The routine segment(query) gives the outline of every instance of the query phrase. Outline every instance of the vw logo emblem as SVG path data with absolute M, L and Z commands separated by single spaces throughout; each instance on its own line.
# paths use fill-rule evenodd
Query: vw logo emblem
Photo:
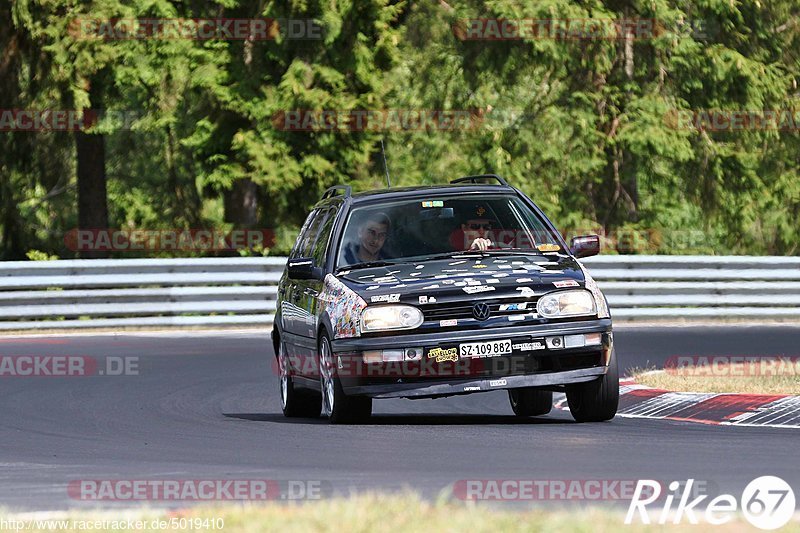
M 490 308 L 487 304 L 483 303 L 478 303 L 473 306 L 472 313 L 475 319 L 481 321 L 485 320 L 489 318 L 491 312 Z

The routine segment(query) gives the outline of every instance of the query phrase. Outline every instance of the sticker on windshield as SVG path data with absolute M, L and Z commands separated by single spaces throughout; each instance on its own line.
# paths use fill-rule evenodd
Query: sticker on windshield
M 443 207 L 444 204 L 443 201 L 423 201 L 422 203 L 422 207 L 424 208 Z
M 550 243 L 546 243 L 542 244 L 536 246 L 539 251 L 546 252 L 556 252 L 560 250 L 561 248 L 559 245 Z

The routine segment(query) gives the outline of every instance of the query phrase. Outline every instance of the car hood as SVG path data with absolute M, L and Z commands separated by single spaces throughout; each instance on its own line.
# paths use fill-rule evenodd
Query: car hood
M 368 303 L 392 303 L 399 302 L 413 304 L 443 303 L 449 301 L 474 301 L 478 300 L 516 297 L 531 298 L 558 289 L 585 287 L 584 273 L 577 261 L 571 256 L 554 252 L 541 255 L 506 255 L 498 256 L 466 255 L 440 260 L 428 260 L 340 272 L 336 276 Z

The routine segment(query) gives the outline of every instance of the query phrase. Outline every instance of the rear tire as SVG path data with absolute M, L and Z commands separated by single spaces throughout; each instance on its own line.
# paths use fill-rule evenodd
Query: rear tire
M 578 422 L 598 422 L 610 420 L 616 415 L 619 401 L 619 379 L 618 366 L 615 354 L 612 349 L 611 356 L 607 372 L 604 376 L 590 382 L 568 385 L 566 387 L 566 395 L 570 411 L 574 419 Z
M 551 411 L 553 402 L 551 391 L 544 390 L 528 387 L 508 390 L 509 399 L 512 409 L 516 415 L 521 417 L 546 415 Z
M 339 378 L 336 373 L 336 367 L 328 336 L 324 333 L 320 336 L 319 347 L 320 387 L 322 399 L 322 411 L 332 424 L 356 423 L 370 418 L 372 410 L 372 398 L 360 396 L 347 396 L 344 392 Z
M 283 342 L 279 342 L 278 362 L 280 371 L 280 386 L 281 404 L 283 413 L 286 417 L 297 418 L 295 417 L 315 418 L 319 417 L 322 406 L 322 399 L 319 395 L 312 391 L 299 389 L 295 387 L 290 371 L 288 359 Z

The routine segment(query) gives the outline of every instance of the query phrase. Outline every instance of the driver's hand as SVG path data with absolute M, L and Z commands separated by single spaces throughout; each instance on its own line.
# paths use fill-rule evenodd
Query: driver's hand
M 492 241 L 490 239 L 482 238 L 476 238 L 470 246 L 470 250 L 476 250 L 485 251 L 489 249 L 492 245 Z

